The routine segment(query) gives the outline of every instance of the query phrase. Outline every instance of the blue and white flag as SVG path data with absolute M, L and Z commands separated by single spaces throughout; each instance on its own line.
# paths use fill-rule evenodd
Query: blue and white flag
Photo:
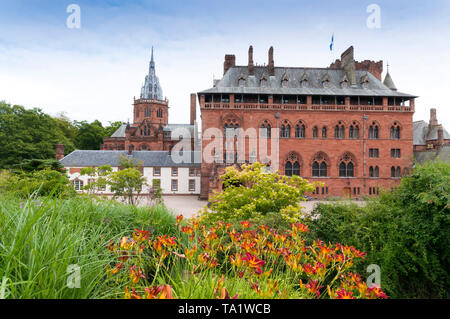
M 334 43 L 334 32 L 332 35 L 330 46 L 330 51 L 334 50 L 333 49 Z

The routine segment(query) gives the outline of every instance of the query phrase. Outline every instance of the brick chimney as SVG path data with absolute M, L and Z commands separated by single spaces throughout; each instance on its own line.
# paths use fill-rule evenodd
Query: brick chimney
M 254 71 L 253 54 L 253 47 L 251 46 L 249 47 L 248 56 L 248 71 L 249 75 L 254 75 Z
M 444 144 L 444 135 L 443 126 L 439 124 L 437 134 L 438 135 L 438 139 L 436 147 L 439 150 Z
M 273 47 L 271 46 L 268 53 L 268 68 L 269 74 L 270 76 L 274 76 L 275 74 L 274 60 L 273 55 Z
M 341 61 L 342 67 L 346 73 L 348 79 L 351 85 L 356 85 L 356 74 L 355 70 L 356 70 L 354 58 L 354 50 L 353 46 L 350 46 L 347 50 L 342 53 L 341 57 Z
M 195 93 L 191 93 L 190 98 L 190 124 L 193 126 L 196 120 L 196 100 L 197 96 Z
M 224 68 L 224 75 L 228 70 L 228 69 L 235 66 L 235 62 L 236 60 L 235 55 L 231 55 L 227 54 L 229 55 L 225 55 Z
M 58 161 L 63 159 L 64 157 L 64 144 L 56 144 L 56 160 L 58 160 Z
M 438 125 L 436 110 L 435 108 L 431 108 L 430 111 L 430 117 L 429 126 L 432 127 Z

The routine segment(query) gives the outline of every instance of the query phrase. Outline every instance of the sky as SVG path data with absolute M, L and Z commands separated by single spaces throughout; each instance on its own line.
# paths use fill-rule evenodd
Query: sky
M 249 44 L 254 46 L 254 63 L 267 65 L 267 52 L 270 46 L 274 47 L 275 66 L 326 67 L 351 45 L 355 48 L 355 60 L 382 60 L 390 65 L 389 71 L 399 91 L 418 96 L 414 120 L 429 120 L 429 108 L 436 108 L 439 121 L 450 131 L 450 110 L 446 93 L 450 86 L 450 22 L 450 1 L 446 0 L 369 0 L 316 0 L 278 0 L 178 1 L 94 0 L 0 0 L 0 100 L 30 108 L 37 107 L 52 115 L 64 114 L 72 120 L 100 120 L 106 125 L 111 121 L 132 121 L 133 97 L 138 97 L 148 69 L 152 45 L 155 53 L 156 72 L 170 107 L 169 123 L 188 123 L 190 94 L 212 87 L 213 79 L 220 79 L 223 74 L 224 54 L 236 54 L 237 65 L 246 65 Z M 80 6 L 80 28 L 69 28 L 66 21 L 72 13 L 66 10 L 71 3 Z M 374 13 L 366 9 L 375 3 L 380 9 L 379 29 L 367 24 L 367 19 Z M 330 53 L 329 44 L 334 32 L 334 49 Z

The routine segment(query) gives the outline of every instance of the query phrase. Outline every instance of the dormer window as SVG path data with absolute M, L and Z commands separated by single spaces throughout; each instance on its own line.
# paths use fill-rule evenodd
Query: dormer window
M 363 77 L 362 75 L 360 82 L 363 89 L 368 89 L 369 87 L 369 79 L 367 74 L 366 73 Z
M 263 87 L 267 87 L 267 78 L 264 76 L 263 76 L 260 81 L 260 86 Z
M 329 88 L 330 86 L 330 82 L 328 74 L 327 75 L 326 73 L 322 79 L 322 84 L 324 88 Z
M 308 87 L 308 80 L 306 74 L 307 73 L 303 73 L 303 74 L 300 80 L 300 84 L 302 88 L 304 88 Z
M 348 88 L 349 84 L 349 82 L 346 74 L 344 74 L 344 76 L 342 78 L 340 82 L 341 88 Z
M 239 87 L 243 87 L 245 84 L 246 80 L 243 75 L 241 75 L 238 80 L 238 85 Z
M 287 87 L 289 80 L 286 74 L 287 73 L 285 73 L 282 78 L 281 81 L 281 86 L 284 87 L 282 88 Z

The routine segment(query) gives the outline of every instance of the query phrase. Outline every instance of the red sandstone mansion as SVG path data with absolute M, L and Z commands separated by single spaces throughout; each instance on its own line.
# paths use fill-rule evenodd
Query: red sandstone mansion
M 155 69 L 153 49 L 149 68 L 139 99 L 134 98 L 134 122 L 122 125 L 110 138 L 105 138 L 100 151 L 76 150 L 64 158 L 64 145 L 57 145 L 57 158 L 68 169 L 71 179 L 79 184 L 85 182 L 79 174 L 81 167 L 107 165 L 118 168 L 117 157 L 126 155 L 142 162 L 142 170 L 149 183 L 159 182 L 165 194 L 180 195 L 200 195 L 201 200 L 209 198 L 211 192 L 222 188 L 220 177 L 226 166 L 258 161 L 266 163 L 267 168 L 289 176 L 295 175 L 323 183 L 311 194 L 314 198 L 339 197 L 359 197 L 377 195 L 382 188 L 388 189 L 398 184 L 402 175 L 414 165 L 413 161 L 420 163 L 437 158 L 450 161 L 450 135 L 438 122 L 435 109 L 431 109 L 430 121 L 412 121 L 416 96 L 398 92 L 388 71 L 382 83 L 383 62 L 365 61 L 355 61 L 352 46 L 327 68 L 295 67 L 275 67 L 272 47 L 269 51 L 267 66 L 254 65 L 253 48 L 249 47 L 248 66 L 235 66 L 235 55 L 225 55 L 223 79 L 215 80 L 213 88 L 190 95 L 190 124 L 168 124 L 169 102 L 164 96 Z M 224 143 L 222 153 L 215 148 L 208 154 L 212 140 L 206 132 L 213 128 L 222 135 L 231 131 L 233 137 L 231 144 L 237 144 L 235 133 L 244 131 L 244 152 L 234 152 L 239 148 L 234 145 L 231 153 Z M 181 140 L 185 141 L 189 135 L 190 161 L 174 162 L 174 148 Z M 197 98 L 200 103 L 203 136 L 199 142 L 196 123 Z M 266 154 L 250 143 L 250 139 L 265 141 L 268 147 Z M 247 135 L 248 129 L 256 129 L 253 137 Z M 204 159 L 212 156 L 213 162 Z M 179 134 L 179 129 L 187 134 Z
M 315 188 L 314 197 L 346 196 L 358 197 L 377 194 L 381 188 L 388 189 L 398 184 L 402 175 L 413 166 L 413 120 L 415 95 L 398 92 L 388 71 L 382 82 L 383 63 L 365 60 L 361 62 L 355 61 L 353 47 L 348 48 L 336 61 L 327 68 L 295 67 L 275 67 L 272 47 L 269 51 L 267 65 L 261 66 L 253 64 L 253 47 L 249 48 L 248 65 L 236 66 L 234 55 L 225 55 L 223 78 L 215 81 L 213 88 L 197 93 L 200 104 L 203 132 L 211 127 L 227 129 L 232 128 L 262 128 L 267 130 L 260 138 L 269 137 L 273 128 L 278 128 L 278 166 L 281 173 L 287 175 L 299 175 L 311 181 L 323 182 L 323 186 Z M 212 190 L 221 189 L 221 184 L 218 178 L 228 163 L 217 162 L 208 164 L 203 161 L 201 168 L 201 198 L 208 198 Z M 246 148 L 246 162 L 250 156 L 258 156 L 255 151 Z M 211 141 L 203 135 L 202 144 L 204 150 Z

